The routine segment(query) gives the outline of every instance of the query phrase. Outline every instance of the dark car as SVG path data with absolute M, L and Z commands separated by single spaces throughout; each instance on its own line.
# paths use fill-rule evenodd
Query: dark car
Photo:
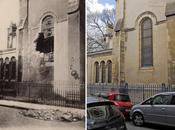
M 125 119 L 123 115 L 116 107 L 114 103 L 108 100 L 100 99 L 93 97 L 88 97 L 87 100 L 87 129 L 90 130 L 127 130 L 125 122 Z
M 140 126 L 144 124 L 144 123 L 148 123 L 164 125 L 175 127 L 175 92 L 163 92 L 165 93 L 160 93 L 153 96 L 142 102 L 141 103 L 134 106 L 133 107 L 130 114 L 131 118 L 133 122 L 136 126 Z
M 114 102 L 114 103 L 121 112 L 122 112 L 126 119 L 129 119 L 129 114 L 131 109 L 133 105 L 128 94 L 116 92 L 110 92 L 108 93 L 96 93 L 95 95 L 99 97 L 101 97 L 105 99 L 107 99 L 113 102 Z

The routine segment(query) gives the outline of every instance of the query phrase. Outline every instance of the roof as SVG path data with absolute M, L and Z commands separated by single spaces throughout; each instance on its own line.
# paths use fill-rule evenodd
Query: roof
M 87 97 L 87 104 L 92 104 L 90 103 L 94 104 L 93 103 L 106 102 L 110 102 L 110 101 L 102 98 L 94 97 L 90 96 L 92 97 Z
M 171 3 L 167 3 L 166 8 L 165 15 L 168 17 L 174 15 L 175 15 L 175 2 L 169 2 Z
M 89 56 L 101 54 L 108 53 L 112 53 L 112 49 L 110 48 L 111 49 L 106 49 L 92 52 L 88 52 L 87 56 L 88 55 Z
M 119 32 L 122 28 L 123 19 L 119 19 L 117 22 L 117 23 L 114 29 L 115 32 Z
M 161 94 L 166 94 L 171 95 L 175 95 L 175 92 L 160 92 L 162 93 L 158 93 L 158 95 Z

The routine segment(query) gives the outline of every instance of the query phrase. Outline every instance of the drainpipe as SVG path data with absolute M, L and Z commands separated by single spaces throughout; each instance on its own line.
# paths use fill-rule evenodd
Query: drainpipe
M 119 80 L 120 84 L 125 82 L 125 62 L 124 64 L 125 60 L 125 24 L 126 10 L 126 0 L 123 0 L 123 18 L 122 25 L 120 33 L 120 46 L 119 44 L 120 50 L 120 56 L 119 56 L 120 58 L 119 62 L 120 60 L 120 82 Z

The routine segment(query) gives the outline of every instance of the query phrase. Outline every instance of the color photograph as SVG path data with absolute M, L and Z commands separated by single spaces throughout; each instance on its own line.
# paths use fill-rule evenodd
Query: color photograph
M 175 124 L 174 104 L 175 102 L 175 61 L 175 0 L 94 0 L 87 0 L 87 74 L 87 129 L 90 130 L 166 130 L 164 129 L 174 130 Z

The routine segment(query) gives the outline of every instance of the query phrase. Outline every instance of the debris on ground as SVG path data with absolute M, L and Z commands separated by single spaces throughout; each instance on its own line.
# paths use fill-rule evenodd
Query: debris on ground
M 24 116 L 33 118 L 43 120 L 48 120 L 50 121 L 57 120 L 71 122 L 73 122 L 80 121 L 84 119 L 84 116 L 76 114 L 77 113 L 67 112 L 63 112 L 59 110 L 41 109 L 43 110 L 24 110 L 19 113 L 23 115 L 24 115 Z

